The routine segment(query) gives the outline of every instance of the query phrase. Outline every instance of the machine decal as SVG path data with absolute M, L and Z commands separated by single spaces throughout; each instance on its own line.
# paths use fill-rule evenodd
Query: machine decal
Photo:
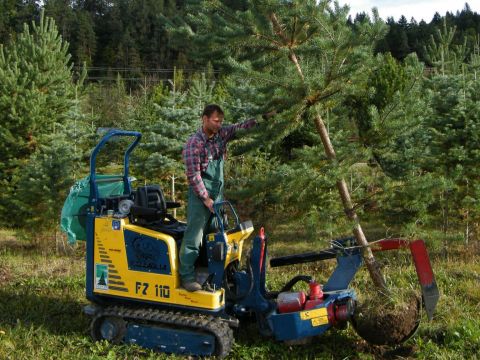
M 97 282 L 95 282 L 95 290 L 102 290 L 114 291 L 127 292 L 129 291 L 124 282 L 113 262 L 111 255 L 115 257 L 123 252 L 122 249 L 116 247 L 120 245 L 118 243 L 114 243 L 115 247 L 111 246 L 114 244 L 107 246 L 100 240 L 101 236 L 97 233 L 95 238 L 98 246 L 97 247 L 98 256 L 95 260 L 101 265 L 104 264 L 108 264 L 106 286 L 101 284 L 97 287 Z M 110 233 L 110 220 L 104 222 L 109 225 L 104 229 Z
M 135 285 L 135 292 L 136 294 L 140 294 L 145 296 L 147 295 L 147 291 L 149 287 L 149 284 L 145 282 L 139 282 L 137 281 Z
M 121 226 L 121 224 L 119 220 L 113 220 L 112 223 L 112 229 L 115 230 L 120 230 Z
M 169 298 L 170 296 L 170 287 L 166 285 L 157 285 L 159 284 L 155 285 L 155 295 L 158 297 L 165 298 Z
M 95 289 L 108 290 L 108 266 L 109 265 L 96 263 L 95 266 Z
M 320 317 L 311 319 L 311 325 L 314 327 L 329 324 L 328 317 L 329 316 L 324 316 Z
M 300 316 L 302 320 L 315 319 L 313 318 L 324 317 L 328 317 L 327 310 L 328 309 L 323 307 L 321 308 L 312 310 L 304 311 L 300 312 Z
M 171 269 L 168 251 L 168 247 L 165 241 L 141 234 L 128 230 L 124 231 L 128 265 L 129 270 L 148 272 L 159 274 L 171 274 Z
M 164 298 L 170 298 L 170 286 L 166 285 L 161 285 L 157 284 L 153 287 L 151 287 L 149 283 L 145 282 L 141 282 L 137 281 L 135 284 L 135 293 L 139 295 L 146 296 L 151 295 L 150 293 L 154 291 L 155 297 Z M 148 290 L 150 289 L 155 289 L 153 290 Z

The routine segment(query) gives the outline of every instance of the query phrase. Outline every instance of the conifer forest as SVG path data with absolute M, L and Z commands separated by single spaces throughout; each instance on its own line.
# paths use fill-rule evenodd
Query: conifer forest
M 369 345 L 348 328 L 346 332 L 333 331 L 304 346 L 285 344 L 257 336 L 255 326 L 240 330 L 229 358 L 236 359 L 359 359 L 404 358 L 449 359 L 478 358 L 480 349 L 480 80 L 480 15 L 466 3 L 457 13 L 435 14 L 431 20 L 380 18 L 377 11 L 349 15 L 349 8 L 331 0 L 224 0 L 0 0 L 0 258 L 0 359 L 162 359 L 168 356 L 138 347 L 91 341 L 82 308 L 85 304 L 85 243 L 69 244 L 59 225 L 62 208 L 72 185 L 89 174 L 89 157 L 94 146 L 110 128 L 142 132 L 142 142 L 132 154 L 130 170 L 136 185 L 161 184 L 166 197 L 182 203 L 175 216 L 185 220 L 188 186 L 181 152 L 186 141 L 200 126 L 204 105 L 214 103 L 224 108 L 226 124 L 256 118 L 259 125 L 230 144 L 225 164 L 225 194 L 243 218 L 252 220 L 256 231 L 263 226 L 269 237 L 271 254 L 284 255 L 319 250 L 336 238 L 361 233 L 369 242 L 384 238 L 423 239 L 427 245 L 441 296 L 434 319 L 429 322 L 424 315 L 416 334 L 403 345 L 395 347 Z M 376 256 L 388 287 L 394 289 L 417 288 L 416 277 L 409 254 L 401 252 Z M 101 171 L 122 173 L 122 154 L 112 142 L 97 162 Z M 374 285 L 366 269 L 352 283 L 360 296 L 374 296 Z M 322 273 L 327 265 L 313 263 L 286 270 L 293 275 L 313 271 Z M 280 288 L 285 274 L 273 270 L 266 284 Z M 268 119 L 261 115 L 274 112 Z

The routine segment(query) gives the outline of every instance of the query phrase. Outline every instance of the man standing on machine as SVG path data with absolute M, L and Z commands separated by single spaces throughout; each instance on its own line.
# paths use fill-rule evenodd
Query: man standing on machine
M 211 215 L 214 211 L 213 207 L 214 201 L 222 201 L 224 182 L 224 162 L 227 144 L 234 136 L 239 129 L 249 129 L 256 125 L 255 119 L 251 119 L 244 122 L 232 125 L 222 126 L 224 115 L 223 111 L 218 105 L 210 104 L 205 107 L 202 116 L 202 127 L 188 139 L 183 151 L 183 156 L 186 168 L 186 174 L 189 184 L 187 214 L 187 225 L 182 242 L 180 252 L 180 274 L 183 287 L 190 292 L 201 290 L 202 286 L 196 281 L 194 264 L 198 256 L 205 226 Z

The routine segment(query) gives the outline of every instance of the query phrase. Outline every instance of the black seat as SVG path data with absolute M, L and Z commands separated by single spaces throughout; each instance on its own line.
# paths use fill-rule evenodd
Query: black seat
M 134 204 L 131 208 L 131 219 L 132 223 L 144 226 L 153 230 L 161 232 L 171 236 L 178 241 L 182 239 L 187 224 L 178 221 L 174 217 L 167 213 L 167 209 L 180 207 L 179 203 L 166 201 L 162 189 L 157 185 L 149 185 L 147 186 L 138 187 L 134 194 Z
M 156 185 L 150 185 L 148 186 L 138 187 L 134 195 L 134 204 L 131 208 L 132 214 L 140 220 L 144 222 L 150 222 L 163 219 L 166 215 L 166 202 L 160 186 Z

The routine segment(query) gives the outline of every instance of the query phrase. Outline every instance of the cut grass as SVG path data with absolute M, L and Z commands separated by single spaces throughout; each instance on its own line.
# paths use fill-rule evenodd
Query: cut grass
M 52 252 L 41 254 L 27 244 L 15 240 L 12 233 L 0 238 L 0 359 L 173 359 L 182 357 L 160 354 L 134 346 L 114 345 L 104 342 L 93 343 L 89 336 L 89 319 L 81 313 L 83 305 L 87 304 L 84 292 L 84 276 L 85 266 L 83 250 L 79 249 L 75 255 L 59 256 Z M 356 335 L 350 326 L 346 331 L 332 330 L 314 339 L 311 344 L 302 346 L 289 346 L 259 335 L 255 323 L 244 324 L 236 333 L 236 342 L 229 359 L 365 359 L 388 358 L 459 359 L 470 358 L 475 359 L 480 351 L 480 321 L 478 317 L 480 294 L 480 264 L 476 255 L 460 251 L 446 260 L 436 256 L 432 260 L 441 296 L 434 321 L 428 322 L 425 315 L 415 337 L 404 344 L 395 348 L 370 346 Z M 391 289 L 407 287 L 419 288 L 408 252 L 388 252 L 379 257 Z M 335 265 L 335 261 L 328 261 L 280 268 L 268 269 L 268 288 L 277 290 L 289 279 L 298 274 L 314 275 L 320 282 L 324 282 Z M 322 249 L 326 244 L 309 241 L 291 241 L 289 236 L 282 237 L 270 236 L 270 254 L 274 255 Z M 352 285 L 360 296 L 371 290 L 371 283 L 367 273 L 363 268 L 357 275 Z

